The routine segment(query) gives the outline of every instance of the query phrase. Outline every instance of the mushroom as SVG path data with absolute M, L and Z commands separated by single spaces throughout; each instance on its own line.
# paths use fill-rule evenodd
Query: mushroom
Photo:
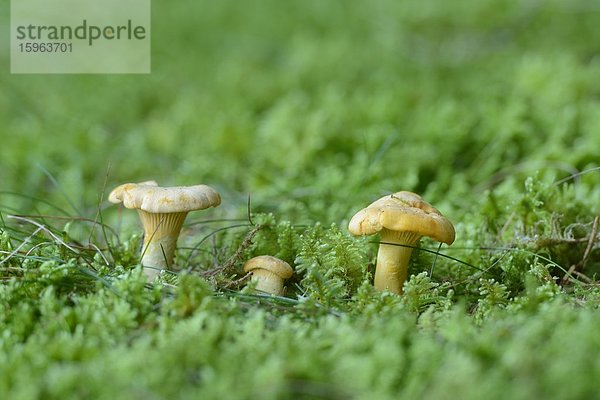
M 161 270 L 166 269 L 172 265 L 178 236 L 188 212 L 218 206 L 221 201 L 219 193 L 207 185 L 200 185 L 185 187 L 159 187 L 155 180 L 139 183 L 128 183 L 117 187 L 110 194 L 108 200 L 113 203 L 123 203 L 126 208 L 137 209 L 144 229 L 144 238 L 141 263 L 144 267 L 144 274 L 149 280 L 153 280 L 159 275 Z
M 349 223 L 348 230 L 355 235 L 369 235 L 380 232 L 381 242 L 378 252 L 374 283 L 375 288 L 401 294 L 407 277 L 408 264 L 413 248 L 419 241 L 422 236 L 427 236 L 435 240 L 449 245 L 453 243 L 455 238 L 455 232 L 452 223 L 437 210 L 415 193 L 402 191 L 381 198 L 355 214 Z
M 280 296 L 284 294 L 284 287 L 283 289 L 284 279 L 290 278 L 293 274 L 293 269 L 288 263 L 275 257 L 267 255 L 255 257 L 247 261 L 243 267 L 244 272 L 252 272 L 252 281 L 256 283 L 256 289 L 263 292 Z

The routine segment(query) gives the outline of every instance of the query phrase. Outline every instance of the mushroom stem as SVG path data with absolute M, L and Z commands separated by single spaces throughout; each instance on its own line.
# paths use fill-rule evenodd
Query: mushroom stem
M 419 240 L 421 236 L 413 232 L 397 232 L 386 229 L 381 230 L 381 243 L 378 252 L 374 283 L 374 287 L 380 290 L 387 290 L 396 294 L 402 294 L 403 290 L 403 285 L 407 278 L 408 265 L 413 248 L 404 246 L 414 246 Z
M 281 297 L 284 293 L 283 285 L 284 287 L 284 281 L 281 277 L 274 273 L 268 270 L 264 269 L 256 269 L 252 271 L 252 281 L 256 282 L 255 289 L 262 292 L 273 294 Z
M 169 268 L 172 265 L 178 237 L 188 212 L 168 213 L 151 213 L 140 210 L 138 210 L 144 229 L 144 238 L 141 263 L 144 267 L 144 275 L 151 281 L 159 275 L 161 270 Z

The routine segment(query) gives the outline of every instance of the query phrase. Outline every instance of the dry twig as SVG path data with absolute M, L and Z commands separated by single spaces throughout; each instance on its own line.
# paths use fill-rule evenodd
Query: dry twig
M 575 274 L 580 277 L 584 276 L 578 271 L 584 268 L 588 261 L 590 257 L 594 244 L 596 240 L 596 236 L 598 231 L 598 226 L 600 219 L 597 215 L 594 219 L 591 232 L 589 237 L 587 246 L 583 256 L 581 260 L 577 263 L 572 265 L 567 272 L 567 274 L 563 278 L 562 283 L 564 284 L 568 282 L 569 278 Z
M 230 271 L 235 265 L 242 257 L 243 252 L 251 245 L 253 244 L 252 240 L 258 232 L 262 229 L 262 225 L 256 225 L 253 229 L 249 231 L 244 239 L 233 255 L 222 265 L 207 271 L 203 275 L 206 277 L 210 277 L 222 272 Z

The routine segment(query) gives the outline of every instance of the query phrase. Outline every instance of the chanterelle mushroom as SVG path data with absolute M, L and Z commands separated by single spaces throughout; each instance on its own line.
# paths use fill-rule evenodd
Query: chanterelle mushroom
M 437 210 L 415 193 L 402 191 L 384 197 L 374 202 L 354 215 L 349 224 L 348 229 L 353 235 L 370 235 L 379 232 L 381 237 L 381 242 L 378 253 L 374 284 L 378 290 L 386 290 L 401 295 L 407 276 L 408 264 L 413 248 L 404 246 L 415 246 L 422 236 L 427 236 L 435 240 L 449 245 L 453 243 L 455 238 L 455 232 L 452 223 Z
M 167 268 L 172 264 L 178 236 L 188 212 L 218 206 L 221 201 L 219 193 L 207 185 L 201 185 L 185 187 L 159 187 L 157 183 L 153 181 L 138 183 L 132 183 L 124 184 L 114 189 L 109 196 L 109 201 L 113 203 L 122 203 L 126 208 L 137 209 L 144 228 L 144 241 L 142 251 L 143 256 L 141 262 L 144 267 L 144 273 L 149 280 L 153 280 L 162 270 Z
M 280 296 L 284 294 L 284 287 L 283 289 L 284 279 L 290 278 L 293 274 L 293 269 L 288 263 L 273 256 L 264 255 L 252 258 L 245 263 L 243 268 L 245 272 L 252 272 L 252 279 L 256 284 L 256 289 L 262 292 Z

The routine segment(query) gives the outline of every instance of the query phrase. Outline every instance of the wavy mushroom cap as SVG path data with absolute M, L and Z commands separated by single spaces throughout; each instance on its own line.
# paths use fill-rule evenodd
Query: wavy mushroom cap
M 423 236 L 427 236 L 435 240 L 449 245 L 453 243 L 455 238 L 455 231 L 452 223 L 435 208 L 425 201 L 417 194 L 406 191 L 402 191 L 381 198 L 355 214 L 349 223 L 348 230 L 355 235 L 369 235 L 374 234 L 384 229 L 400 232 L 413 232 Z
M 141 183 L 129 183 L 119 186 L 112 191 L 109 196 L 109 201 L 113 203 L 123 203 L 126 208 L 142 210 L 151 213 L 165 213 L 186 212 L 205 209 L 211 207 L 216 207 L 222 202 L 219 193 L 209 186 L 205 185 L 200 185 L 183 187 L 159 187 L 155 181 L 148 181 Z
M 243 268 L 244 272 L 250 272 L 256 269 L 264 269 L 269 271 L 275 274 L 284 279 L 290 278 L 293 274 L 293 269 L 288 263 L 273 256 L 264 255 L 255 257 L 249 260 L 245 263 Z

